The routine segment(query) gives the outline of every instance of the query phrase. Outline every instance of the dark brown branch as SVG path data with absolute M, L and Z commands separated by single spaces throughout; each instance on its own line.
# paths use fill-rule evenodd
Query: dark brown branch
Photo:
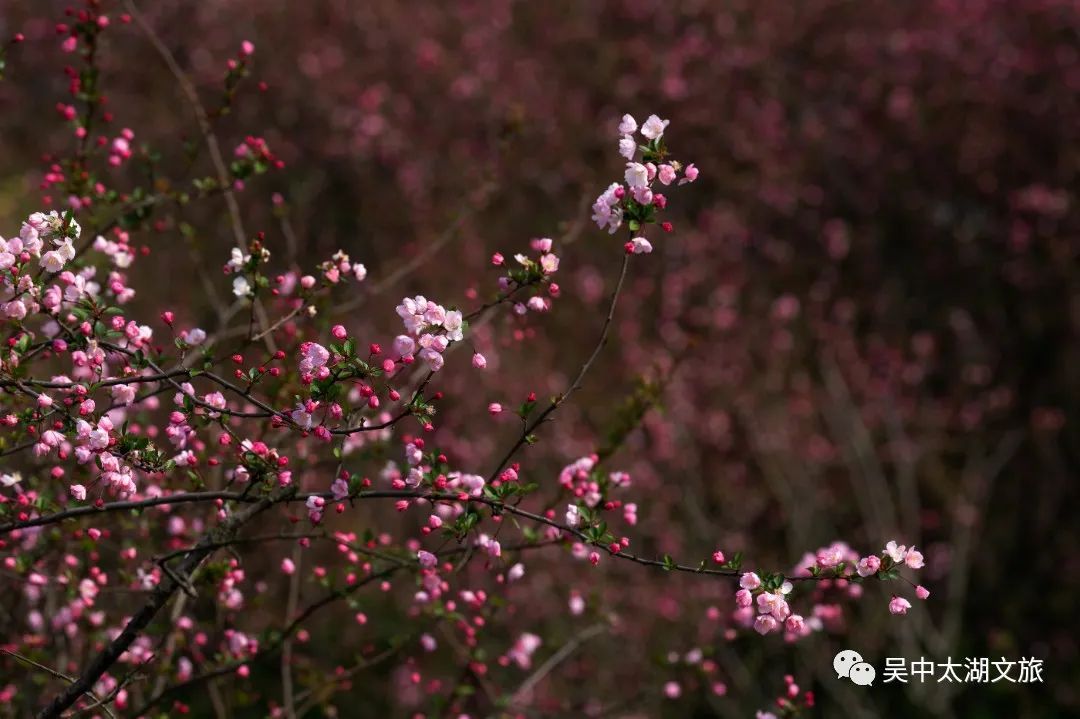
M 182 585 L 176 579 L 169 577 L 157 585 L 144 605 L 129 621 L 120 634 L 107 645 L 90 663 L 77 679 L 58 695 L 37 715 L 37 719 L 56 719 L 83 695 L 88 692 L 103 674 L 113 665 L 171 598 Z M 264 498 L 228 518 L 219 526 L 206 533 L 195 550 L 188 554 L 175 570 L 177 577 L 188 581 L 191 575 L 214 550 L 213 544 L 232 537 L 247 522 L 270 507 L 277 501 L 281 501 L 290 493 L 295 493 L 294 488 L 287 488 L 278 494 Z

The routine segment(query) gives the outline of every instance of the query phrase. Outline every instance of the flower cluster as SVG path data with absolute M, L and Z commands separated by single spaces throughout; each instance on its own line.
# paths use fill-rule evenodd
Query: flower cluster
M 3 288 L 9 299 L 0 304 L 0 312 L 9 319 L 20 320 L 39 310 L 40 288 L 33 281 L 32 276 L 21 273 L 33 259 L 37 259 L 41 270 L 52 275 L 61 272 L 67 263 L 74 259 L 76 254 L 73 241 L 80 238 L 81 228 L 71 215 L 63 216 L 53 211 L 48 213 L 37 212 L 29 216 L 23 224 L 18 237 L 6 240 L 0 235 L 0 269 L 3 273 Z
M 515 314 L 521 316 L 530 311 L 537 312 L 545 312 L 551 308 L 551 300 L 558 297 L 560 293 L 560 286 L 553 281 L 553 276 L 559 269 L 560 259 L 553 249 L 553 240 L 549 238 L 535 238 L 530 241 L 530 246 L 539 255 L 533 258 L 519 252 L 513 256 L 514 264 L 508 263 L 502 254 L 497 252 L 493 254 L 491 261 L 494 266 L 506 268 L 506 274 L 498 278 L 498 285 L 503 297 L 516 297 L 521 292 L 530 288 L 537 288 L 536 292 L 526 300 L 517 299 L 513 306 Z
M 319 268 L 326 282 L 333 285 L 351 276 L 358 282 L 362 282 L 367 277 L 367 269 L 364 264 L 351 262 L 348 254 L 342 251 L 337 251 L 330 260 L 321 264 Z
M 787 599 L 795 585 L 782 574 L 743 573 L 740 578 L 740 589 L 735 596 L 736 609 L 735 620 L 743 624 L 751 625 L 762 635 L 784 628 L 786 640 L 794 640 L 839 619 L 839 605 L 826 603 L 823 598 L 826 592 L 835 591 L 854 598 L 862 596 L 862 581 L 873 576 L 884 581 L 900 578 L 899 568 L 919 569 L 924 566 L 922 554 L 913 547 L 909 549 L 890 540 L 881 554 L 862 557 L 845 543 L 838 541 L 805 555 L 792 574 L 794 578 L 816 580 L 813 590 L 815 604 L 808 620 L 792 612 Z M 894 595 L 889 603 L 889 612 L 903 615 L 911 606 L 907 600 Z M 929 598 L 929 592 L 920 585 L 914 588 L 919 599 Z
M 233 154 L 233 160 L 229 167 L 233 182 L 233 188 L 239 190 L 244 188 L 246 180 L 250 177 L 263 174 L 272 168 L 281 170 L 286 164 L 271 151 L 265 139 L 259 137 L 249 136 L 240 144 L 235 147 Z
M 652 245 L 645 237 L 637 235 L 645 225 L 657 222 L 658 213 L 667 207 L 667 196 L 656 188 L 654 182 L 667 186 L 695 181 L 699 174 L 698 168 L 692 163 L 685 166 L 677 160 L 669 159 L 664 134 L 669 122 L 652 114 L 639 128 L 636 120 L 627 113 L 619 123 L 619 154 L 627 160 L 623 182 L 612 183 L 592 204 L 593 220 L 601 229 L 606 229 L 613 234 L 626 222 L 632 237 L 625 245 L 626 252 L 634 254 L 647 254 L 652 252 Z M 663 230 L 670 232 L 673 228 L 669 222 L 663 222 Z M 642 137 L 641 145 L 633 137 L 638 131 Z
M 813 709 L 815 705 L 815 694 L 809 690 L 803 692 L 792 675 L 784 675 L 784 691 L 775 699 L 776 711 L 760 710 L 755 713 L 755 719 L 786 719 L 801 715 L 803 711 Z
M 739 588 L 735 596 L 736 605 L 744 616 L 752 615 L 753 608 L 756 604 L 757 615 L 753 620 L 753 627 L 759 634 L 766 635 L 782 627 L 789 637 L 798 637 L 809 633 L 809 628 L 801 615 L 792 613 L 786 597 L 793 592 L 793 584 L 781 577 L 768 576 L 763 580 L 757 573 L 747 572 L 740 577 Z
M 407 364 L 412 363 L 414 355 L 426 363 L 431 371 L 436 372 L 444 366 L 443 354 L 451 342 L 462 341 L 466 327 L 461 311 L 455 310 L 447 310 L 442 306 L 419 295 L 412 298 L 407 297 L 395 308 L 404 325 L 406 333 L 396 337 L 393 342 L 393 357 Z
M 534 634 L 526 632 L 520 635 L 506 655 L 508 659 L 514 662 L 522 669 L 528 670 L 532 665 L 532 656 L 538 648 L 542 645 L 542 641 L 540 637 Z
M 128 128 L 124 128 L 118 136 L 113 139 L 109 145 L 109 152 L 108 163 L 114 167 L 118 167 L 124 162 L 132 157 L 131 143 L 134 139 L 134 132 Z
M 229 260 L 222 269 L 226 275 L 234 275 L 233 282 L 233 294 L 238 298 L 244 298 L 254 296 L 257 287 L 266 285 L 268 281 L 258 273 L 259 266 L 270 261 L 270 253 L 260 240 L 255 240 L 250 244 L 247 252 L 237 246 L 232 249 Z
M 31 215 L 15 240 L 0 240 L 8 347 L 0 367 L 4 407 L 0 449 L 51 465 L 48 481 L 13 471 L 0 475 L 0 514 L 12 539 L 0 539 L 6 569 L 27 581 L 29 645 L 45 643 L 45 607 L 55 613 L 54 628 L 81 640 L 80 653 L 106 650 L 121 664 L 150 665 L 157 651 L 178 682 L 197 681 L 202 671 L 249 677 L 249 663 L 289 642 L 307 641 L 302 626 L 262 633 L 246 628 L 248 598 L 265 592 L 265 579 L 250 577 L 232 544 L 296 539 L 295 556 L 272 561 L 295 590 L 304 582 L 331 593 L 311 604 L 313 612 L 372 582 L 389 593 L 393 574 L 406 577 L 408 618 L 438 625 L 470 649 L 470 671 L 481 677 L 487 654 L 508 670 L 528 670 L 545 644 L 538 634 L 522 631 L 501 655 L 480 645 L 485 626 L 507 603 L 507 587 L 526 578 L 525 550 L 546 549 L 597 566 L 603 555 L 680 571 L 737 576 L 738 568 L 716 552 L 720 570 L 631 554 L 631 539 L 608 529 L 609 512 L 635 527 L 639 505 L 619 499 L 632 488 L 629 473 L 601 468 L 601 452 L 580 457 L 558 472 L 527 481 L 536 464 L 522 449 L 540 441 L 541 428 L 589 371 L 590 358 L 570 385 L 545 405 L 532 390 L 515 413 L 522 422 L 520 437 L 487 474 L 475 473 L 475 456 L 453 461 L 431 438 L 453 435 L 455 426 L 435 427 L 443 391 L 429 387 L 453 343 L 465 343 L 471 320 L 507 307 L 511 325 L 552 309 L 561 292 L 556 278 L 564 261 L 548 237 L 533 238 L 528 251 L 490 259 L 499 272 L 497 295 L 470 314 L 415 294 L 395 307 L 404 329 L 385 350 L 378 342 L 359 342 L 352 329 L 322 317 L 340 309 L 332 293 L 367 277 L 367 268 L 340 250 L 305 274 L 294 266 L 270 274 L 271 254 L 263 232 L 233 248 L 222 270 L 244 315 L 237 324 L 227 312 L 212 334 L 194 325 L 195 315 L 160 307 L 158 331 L 129 317 L 121 307 L 135 296 L 124 273 L 148 246 L 135 250 L 131 237 L 156 225 L 162 206 L 243 189 L 246 180 L 281 164 L 261 138 L 246 137 L 217 178 L 197 178 L 183 191 L 120 193 L 103 184 L 133 158 L 151 163 L 155 152 L 133 150 L 134 132 L 125 128 L 96 142 L 98 158 L 117 171 L 98 177 L 88 170 L 90 155 L 51 167 L 45 186 L 63 191 L 97 237 L 77 250 L 81 229 L 71 212 Z M 641 125 L 626 115 L 619 126 L 625 178 L 607 189 L 593 208 L 596 223 L 612 232 L 627 224 L 626 254 L 652 251 L 643 231 L 666 208 L 665 188 L 696 180 L 697 168 L 668 158 L 665 121 L 653 114 Z M 131 622 L 125 594 L 105 610 L 91 612 L 108 580 L 98 558 L 110 552 L 118 565 L 113 575 L 136 597 L 208 588 L 223 613 L 213 634 L 199 630 L 190 605 L 174 604 L 179 642 L 155 642 Z M 735 602 L 758 632 L 802 636 L 823 619 L 804 620 L 788 605 L 795 583 L 781 576 L 744 573 Z M 356 504 L 389 499 L 388 509 L 420 515 L 384 528 L 355 533 L 325 528 Z M 62 534 L 39 528 L 79 518 L 97 525 L 116 517 L 125 534 L 93 527 L 73 529 L 94 551 L 65 553 L 58 572 L 48 551 Z M 818 552 L 807 570 L 820 586 L 857 581 L 842 569 L 859 558 L 835 546 Z M 110 664 L 89 678 L 89 685 L 123 709 L 129 700 L 122 673 Z M 922 566 L 918 552 L 890 545 L 874 570 L 883 579 L 898 566 Z M 309 546 L 325 540 L 340 554 L 344 572 L 299 560 Z M 224 115 L 255 48 L 246 42 L 228 67 Z M 297 535 L 238 533 L 256 514 L 268 523 L 307 523 Z M 93 48 L 90 12 L 69 37 L 72 49 Z M 72 104 L 61 112 L 86 133 L 93 114 Z M 585 597 L 573 589 L 566 609 L 575 618 L 587 612 Z M 593 359 L 605 345 L 620 290 L 616 290 Z M 438 651 L 438 642 L 426 630 L 413 641 L 426 652 Z M 358 624 L 368 623 L 359 599 L 348 598 Z M 142 543 L 160 537 L 167 552 L 147 551 Z M 421 437 L 399 428 L 404 419 L 418 422 Z M 98 214 L 99 205 L 112 205 L 118 220 Z M 148 688 L 133 687 L 132 694 L 153 703 Z M 486 368 L 487 358 L 474 351 L 472 366 Z M 386 461 L 392 442 L 404 459 Z M 430 372 L 404 372 L 418 360 Z M 42 588 L 52 581 L 61 588 L 52 597 Z M 699 649 L 686 663 L 705 665 Z M 76 693 L 66 706 L 95 697 Z M 474 559 L 481 571 L 458 571 Z M 378 489 L 363 473 L 373 467 Z M 890 607 L 906 612 L 898 596 Z
M 581 458 L 566 466 L 560 472 L 558 480 L 560 485 L 591 507 L 596 506 L 603 498 L 605 490 L 611 488 L 628 488 L 631 483 L 631 478 L 628 473 L 620 471 L 612 471 L 606 475 L 606 479 L 593 475 L 593 470 L 599 462 L 599 455 L 594 454 Z

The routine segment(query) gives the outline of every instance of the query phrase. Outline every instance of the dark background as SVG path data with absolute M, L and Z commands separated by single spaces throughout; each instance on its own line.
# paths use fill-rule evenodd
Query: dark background
M 1064 0 L 898 2 L 829 0 L 457 2 L 145 2 L 147 16 L 211 105 L 218 101 L 224 62 L 245 38 L 255 42 L 254 79 L 269 83 L 262 94 L 249 82 L 217 130 L 228 149 L 248 133 L 262 134 L 289 167 L 252 183 L 240 197 L 248 229 L 266 229 L 277 256 L 307 264 L 343 247 L 379 280 L 434 245 L 432 260 L 344 315 L 351 326 L 387 337 L 397 327 L 392 308 L 401 295 L 420 291 L 449 303 L 478 282 L 491 251 L 513 254 L 532 236 L 552 236 L 562 249 L 564 297 L 537 330 L 547 341 L 501 344 L 493 330 L 478 335 L 494 362 L 479 389 L 468 372 L 443 378 L 448 396 L 482 398 L 447 414 L 445 443 L 461 461 L 488 464 L 506 438 L 467 431 L 490 399 L 558 389 L 591 349 L 622 242 L 588 224 L 588 204 L 621 170 L 614 128 L 622 112 L 669 117 L 668 144 L 702 169 L 699 182 L 671 193 L 675 234 L 653 238 L 658 251 L 635 267 L 609 350 L 579 397 L 547 431 L 550 473 L 596 446 L 639 377 L 664 378 L 659 404 L 612 461 L 635 474 L 642 521 L 634 535 L 637 549 L 703 558 L 718 546 L 782 567 L 838 537 L 867 552 L 894 537 L 923 548 L 931 598 L 902 619 L 887 615 L 888 590 L 874 587 L 848 614 L 846 634 L 816 634 L 794 648 L 744 634 L 730 643 L 705 617 L 706 606 L 732 607 L 729 588 L 611 565 L 600 575 L 557 561 L 531 566 L 530 626 L 545 638 L 573 634 L 564 608 L 569 585 L 623 618 L 619 635 L 593 639 L 549 686 L 548 715 L 577 712 L 589 696 L 617 704 L 631 686 L 649 686 L 633 703 L 642 716 L 747 716 L 769 704 L 787 672 L 818 693 L 821 716 L 911 717 L 1067 716 L 1078 712 L 1076 498 L 1080 296 L 1076 183 L 1080 132 L 1080 7 Z M 39 203 L 43 154 L 70 151 L 73 141 L 53 107 L 64 94 L 63 57 L 51 27 L 61 3 L 0 4 L 0 34 L 27 33 L 0 85 L 0 214 L 7 231 Z M 133 26 L 109 33 L 102 60 L 110 107 L 173 170 L 185 167 L 179 138 L 199 138 L 189 107 L 145 37 Z M 141 264 L 142 302 L 163 285 L 191 323 L 213 326 L 219 309 L 195 278 L 196 267 L 220 268 L 234 243 L 220 203 L 209 203 L 183 218 L 201 229 L 186 239 L 174 223 L 149 238 L 155 252 Z M 849 645 L 882 666 L 884 656 L 1044 658 L 1045 685 L 846 686 L 831 675 L 831 655 Z M 715 654 L 730 694 L 714 698 L 692 673 L 666 666 L 665 655 L 697 646 Z M 396 678 L 371 675 L 354 689 L 363 701 L 405 714 Z M 312 627 L 329 658 L 342 649 L 329 624 Z M 686 682 L 682 699 L 664 702 L 656 688 L 670 677 Z M 287 225 L 272 213 L 271 192 L 287 199 Z M 117 185 L 142 181 L 131 165 L 117 174 Z

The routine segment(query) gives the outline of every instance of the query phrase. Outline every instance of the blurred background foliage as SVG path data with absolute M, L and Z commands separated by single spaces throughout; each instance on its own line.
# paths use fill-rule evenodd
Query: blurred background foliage
M 595 340 L 622 243 L 588 223 L 588 204 L 621 170 L 614 128 L 622 112 L 670 118 L 669 144 L 702 169 L 701 181 L 672 195 L 676 232 L 652 238 L 658 251 L 635 266 L 611 345 L 584 390 L 528 454 L 531 479 L 552 484 L 560 466 L 603 445 L 621 404 L 644 381 L 655 382 L 656 405 L 609 460 L 635 477 L 641 522 L 632 535 L 637 549 L 696 561 L 720 547 L 767 566 L 790 567 L 805 552 L 840 537 L 867 551 L 893 537 L 924 547 L 931 598 L 902 621 L 887 614 L 888 589 L 873 586 L 844 619 L 847 635 L 816 634 L 794 647 L 742 633 L 731 641 L 705 610 L 732 607 L 730 587 L 606 562 L 591 572 L 558 554 L 529 562 L 529 597 L 510 624 L 542 635 L 548 652 L 589 625 L 564 610 L 570 587 L 589 596 L 590 613 L 618 615 L 616 628 L 591 639 L 541 688 L 536 715 L 746 716 L 769 703 L 788 672 L 818 694 L 821 716 L 911 717 L 1067 716 L 1080 711 L 1075 610 L 1080 291 L 1077 184 L 1080 143 L 1080 6 L 1069 0 L 724 0 L 514 1 L 158 0 L 141 8 L 211 107 L 220 102 L 224 62 L 245 38 L 256 43 L 255 78 L 215 128 L 228 149 L 251 133 L 264 135 L 288 168 L 252 182 L 239 197 L 248 229 L 265 229 L 278 262 L 307 266 L 341 248 L 368 266 L 373 285 L 422 256 L 423 266 L 348 304 L 341 314 L 364 336 L 385 342 L 397 325 L 392 307 L 402 295 L 420 292 L 452 305 L 470 288 L 491 291 L 490 253 L 512 254 L 532 236 L 553 236 L 562 257 L 563 297 L 534 330 L 500 319 L 476 332 L 493 372 L 444 374 L 448 410 L 436 440 L 461 463 L 488 466 L 514 431 L 489 432 L 480 419 L 487 402 L 555 392 L 578 367 Z M 53 108 L 65 94 L 64 57 L 52 29 L 62 2 L 0 4 L 0 34 L 26 33 L 0 86 L 0 216 L 6 229 L 41 203 L 37 187 L 50 154 L 69 150 L 75 140 Z M 146 38 L 133 26 L 107 34 L 100 61 L 115 127 L 133 127 L 137 142 L 160 154 L 157 173 L 181 176 L 189 162 L 179 138 L 200 139 L 189 106 Z M 159 287 L 190 325 L 215 326 L 221 303 L 196 279 L 199 266 L 217 271 L 234 242 L 221 203 L 213 202 L 162 215 L 134 283 L 148 312 L 160 308 Z M 1045 658 L 1046 685 L 879 685 L 867 692 L 834 680 L 830 657 L 846 645 L 881 663 L 884 656 Z M 389 663 L 362 675 L 337 715 L 408 714 L 413 689 Z M 666 657 L 702 646 L 718 662 L 729 696 L 712 696 L 708 682 Z M 310 628 L 329 668 L 359 650 L 337 619 Z M 366 610 L 383 624 L 382 642 L 409 629 L 405 611 L 389 600 Z M 145 170 L 137 162 L 115 174 L 119 187 L 146 184 Z M 657 687 L 674 677 L 687 687 L 678 701 L 663 700 Z M 277 671 L 268 666 L 250 685 L 274 685 Z M 264 600 L 270 608 L 281 600 L 272 583 Z

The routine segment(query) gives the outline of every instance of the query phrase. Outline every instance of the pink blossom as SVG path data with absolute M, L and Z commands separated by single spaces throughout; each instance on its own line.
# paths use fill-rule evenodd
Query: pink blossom
M 546 253 L 540 259 L 540 264 L 544 273 L 548 275 L 554 274 L 559 268 L 560 261 L 558 256 L 552 253 Z
M 649 116 L 647 120 L 641 125 L 641 134 L 649 140 L 653 140 L 662 136 L 669 123 L 669 120 L 662 120 L 654 114 Z
M 121 404 L 130 405 L 134 401 L 136 394 L 136 390 L 134 386 L 126 384 L 116 384 L 111 389 L 111 394 L 114 401 Z
M 768 614 L 760 614 L 755 618 L 753 627 L 755 631 L 764 636 L 776 630 L 779 626 L 779 622 L 772 616 Z
M 462 313 L 456 310 L 446 311 L 442 319 L 441 323 L 445 332 L 445 338 L 452 342 L 462 341 L 464 326 Z
M 879 557 L 875 555 L 870 555 L 860 559 L 857 565 L 856 570 L 859 576 L 864 577 L 870 576 L 876 574 L 880 567 L 881 562 Z
M 647 185 L 642 187 L 635 187 L 631 189 L 631 195 L 636 202 L 643 205 L 649 205 L 653 203 L 654 198 L 653 191 Z
M 331 485 L 331 491 L 335 501 L 340 501 L 348 497 L 350 492 L 348 482 L 344 479 L 338 476 Z
M 894 541 L 889 541 L 886 545 L 884 552 L 896 563 L 901 563 L 904 559 L 906 551 L 906 547 L 903 545 L 899 545 Z
M 754 590 L 761 586 L 761 579 L 756 573 L 750 572 L 746 572 L 741 575 L 739 584 L 741 588 L 748 590 Z
M 597 198 L 592 207 L 592 220 L 602 229 L 608 229 L 609 233 L 613 233 L 621 226 L 623 213 L 622 209 L 619 205 L 623 190 L 622 186 L 618 183 L 613 183 Z
M 808 631 L 803 616 L 796 614 L 792 614 L 785 620 L 785 630 L 790 633 L 799 636 L 803 635 Z
M 649 173 L 646 167 L 640 163 L 634 162 L 628 162 L 626 165 L 626 170 L 624 174 L 625 183 L 632 189 L 642 189 L 647 187 L 649 182 Z
M 398 335 L 394 340 L 392 345 L 394 356 L 399 357 L 410 356 L 415 352 L 416 346 L 414 339 L 407 335 Z
M 507 654 L 509 658 L 515 662 L 522 669 L 529 669 L 531 666 L 531 656 L 542 643 L 540 637 L 534 634 L 526 632 L 521 635 Z
M 318 523 L 322 517 L 322 512 L 325 505 L 325 501 L 322 497 L 316 496 L 309 496 L 306 502 L 306 506 L 308 510 L 309 518 L 312 523 Z
M 569 504 L 565 514 L 565 522 L 567 526 L 575 528 L 579 525 L 581 520 L 579 507 L 575 504 Z
M 324 366 L 329 359 L 330 355 L 329 351 L 323 346 L 313 342 L 306 342 L 301 345 L 301 360 L 299 364 L 299 368 L 301 372 L 307 374 L 312 372 L 316 369 Z
M 910 602 L 904 598 L 897 596 L 893 596 L 889 603 L 889 611 L 895 615 L 905 615 L 911 607 Z
M 913 569 L 918 569 L 924 567 L 924 558 L 921 552 L 917 551 L 913 545 L 912 547 L 908 549 L 904 556 L 904 563 L 909 567 Z

